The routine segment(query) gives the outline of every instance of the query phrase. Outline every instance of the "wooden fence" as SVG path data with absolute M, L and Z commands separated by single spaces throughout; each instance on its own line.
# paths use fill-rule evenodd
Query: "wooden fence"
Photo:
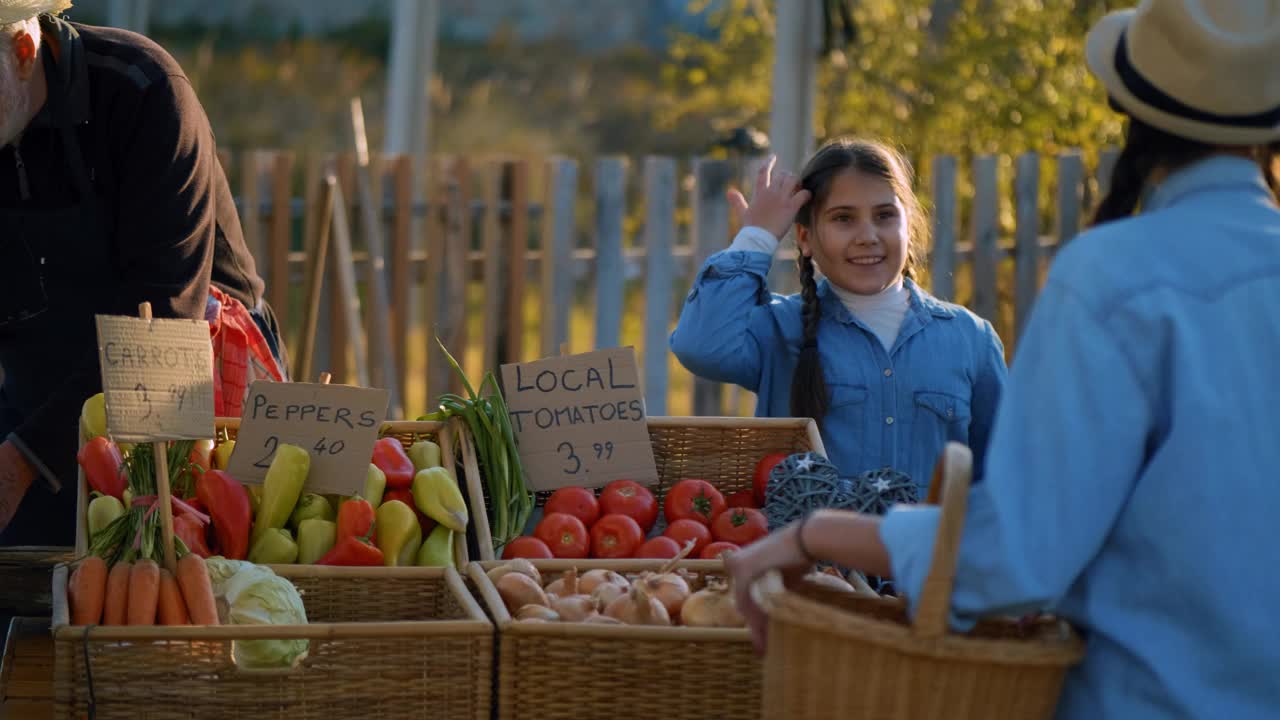
M 576 160 L 436 157 L 426 165 L 423 200 L 415 204 L 412 158 L 374 155 L 369 164 L 373 197 L 381 200 L 380 212 L 368 215 L 383 224 L 388 303 L 369 302 L 371 270 L 362 223 L 352 220 L 353 261 L 360 290 L 363 328 L 373 327 L 374 313 L 385 313 L 390 329 L 388 347 L 365 343 L 368 366 L 378 367 L 391 352 L 406 417 L 433 407 L 435 397 L 459 386 L 435 344 L 436 336 L 464 363 L 473 382 L 501 363 L 553 355 L 566 343 L 572 352 L 617 345 L 636 346 L 649 414 L 750 414 L 748 393 L 691 378 L 669 353 L 667 340 L 698 265 L 731 240 L 731 217 L 724 191 L 739 178 L 752 177 L 757 160 L 644 158 L 637 168 L 625 157 L 598 157 L 585 179 Z M 932 206 L 933 240 L 927 281 L 935 295 L 963 303 L 995 323 L 1011 352 L 1053 252 L 1077 233 L 1092 198 L 1104 191 L 1114 152 L 1104 152 L 1091 173 L 1078 152 L 1047 159 L 1035 154 L 975 157 L 964 174 L 954 157 L 933 157 L 919 187 Z M 318 199 L 326 170 L 336 172 L 347 218 L 361 219 L 353 154 L 299 159 L 289 153 L 255 150 L 221 157 L 233 185 L 248 241 L 291 346 L 295 346 L 305 303 L 303 288 L 321 222 Z M 328 254 L 318 340 L 311 367 L 332 372 L 335 382 L 357 382 L 348 311 L 331 291 L 339 277 L 335 252 Z M 788 242 L 779 254 L 769 281 L 775 290 L 794 291 L 794 247 Z

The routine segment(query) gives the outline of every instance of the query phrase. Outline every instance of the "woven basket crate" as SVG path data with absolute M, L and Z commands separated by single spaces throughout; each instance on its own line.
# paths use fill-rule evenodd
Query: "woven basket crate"
M 410 421 L 385 421 L 379 432 L 379 437 L 396 437 L 406 449 L 418 440 L 433 440 L 443 448 L 448 448 L 455 438 L 460 440 L 470 434 L 463 423 L 452 421 L 447 423 Z M 78 471 L 78 499 L 75 554 L 78 558 L 88 552 L 87 512 L 90 491 L 82 471 Z M 455 454 L 442 451 L 442 463 L 461 485 L 467 488 L 468 497 L 472 486 L 478 488 L 480 481 L 478 474 L 459 474 L 453 462 Z M 218 418 L 215 423 L 216 433 L 235 440 L 240 424 L 240 418 Z M 466 542 L 454 542 L 456 567 L 464 567 L 469 560 Z M 468 534 L 476 532 L 469 524 Z M 483 532 L 488 537 L 487 523 Z
M 985 620 L 964 635 L 947 632 L 950 600 L 969 484 L 971 457 L 966 447 L 948 444 L 931 487 L 931 502 L 944 485 L 943 508 L 931 568 L 924 584 L 914 622 L 909 619 L 904 605 L 896 599 L 872 599 L 836 594 L 811 585 L 787 591 L 775 573 L 753 587 L 753 594 L 770 615 L 764 678 L 764 717 L 768 719 L 811 720 L 840 717 L 903 720 L 973 720 L 993 718 L 1004 720 L 1038 720 L 1052 718 L 1067 670 L 1083 657 L 1083 643 L 1065 622 L 1046 617 L 1029 622 L 999 619 Z
M 292 581 L 301 592 L 310 624 L 268 626 L 92 627 L 70 626 L 66 596 L 67 567 L 55 571 L 53 632 L 56 655 L 54 681 L 57 719 L 70 720 L 92 716 L 99 720 L 129 720 L 148 718 L 195 720 L 247 717 L 286 720 L 335 720 L 339 718 L 489 718 L 491 712 L 493 628 L 454 568 L 334 568 L 310 566 L 276 566 L 276 572 Z M 292 670 L 242 671 L 230 659 L 233 640 L 308 638 L 309 656 Z
M 761 664 L 754 654 L 747 629 L 597 625 L 584 623 L 527 623 L 514 621 L 485 572 L 502 564 L 498 562 L 470 563 L 468 576 L 498 628 L 497 720 L 580 720 L 587 718 L 650 716 L 667 720 L 692 720 L 759 717 L 761 705 Z M 547 584 L 574 566 L 581 572 L 603 567 L 626 575 L 659 569 L 664 560 L 533 560 Z M 700 578 L 725 576 L 722 561 L 682 561 L 677 565 Z M 656 693 L 671 700 L 662 704 L 662 711 L 641 711 L 631 704 L 636 697 Z
M 708 481 L 725 495 L 751 489 L 755 465 L 765 454 L 778 452 L 793 453 L 811 451 L 826 455 L 816 424 L 811 419 L 801 418 L 676 417 L 648 417 L 647 423 L 659 481 L 649 486 L 660 505 L 668 489 L 684 478 L 696 478 Z M 482 537 L 479 554 L 481 560 L 493 560 L 495 556 L 493 544 L 484 542 L 489 536 L 487 520 L 482 517 L 477 520 L 477 531 Z M 469 501 L 472 507 L 489 507 L 487 489 L 476 484 Z M 550 496 L 550 492 L 536 493 L 536 503 L 540 508 Z M 467 449 L 464 441 L 464 465 L 471 465 L 474 460 L 466 456 Z M 468 476 L 480 472 L 468 470 Z

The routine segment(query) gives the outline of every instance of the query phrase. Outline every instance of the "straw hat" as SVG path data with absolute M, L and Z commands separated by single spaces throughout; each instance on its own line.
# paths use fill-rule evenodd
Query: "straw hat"
M 1089 31 L 1086 46 L 1087 64 L 1121 108 L 1146 123 L 1180 137 L 1212 144 L 1255 145 L 1280 140 L 1280 0 L 1142 0 L 1136 9 L 1109 13 Z
M 30 19 L 44 13 L 56 14 L 72 6 L 71 0 L 0 0 L 0 25 L 6 25 Z

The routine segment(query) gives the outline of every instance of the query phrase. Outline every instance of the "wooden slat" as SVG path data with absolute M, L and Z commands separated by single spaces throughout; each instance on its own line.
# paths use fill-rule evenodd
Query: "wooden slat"
M 1038 202 L 1039 194 L 1040 158 L 1036 153 L 1024 153 L 1017 158 L 1015 182 L 1016 243 L 1015 264 L 1016 277 L 1015 308 L 1016 333 L 1020 335 L 1039 290 L 1040 249 L 1039 214 Z
M 302 278 L 317 277 L 313 266 L 316 259 L 313 248 L 318 244 L 318 230 L 321 226 L 321 219 L 325 214 L 322 201 L 322 191 L 325 184 L 325 178 L 332 170 L 331 156 L 323 156 L 317 153 L 308 153 L 305 162 L 303 190 L 304 196 L 303 229 L 304 255 L 302 259 L 303 269 Z M 313 349 L 307 361 L 308 368 L 329 367 L 330 345 L 330 321 L 331 315 L 329 295 L 323 292 L 320 296 Z M 290 356 L 294 364 L 293 371 L 294 380 L 302 377 L 299 372 L 304 364 L 298 353 L 291 349 Z M 295 342 L 301 347 L 304 326 L 299 323 Z M 328 261 L 320 272 L 322 287 L 328 270 Z M 332 217 L 331 205 L 327 214 L 330 222 Z
M 695 164 L 694 221 L 695 267 L 700 268 L 710 255 L 724 248 L 728 242 L 729 224 L 729 209 L 726 193 L 732 174 L 732 167 L 726 160 L 700 159 Z M 695 378 L 693 392 L 693 415 L 718 415 L 723 413 L 723 389 L 722 384 L 700 378 Z
M 1083 161 L 1079 152 L 1062 153 L 1057 159 L 1057 196 L 1056 229 L 1057 246 L 1059 250 L 1078 234 L 1081 223 L 1081 215 L 1083 208 L 1084 170 Z
M 626 211 L 625 192 L 627 165 L 624 157 L 606 157 L 597 161 L 595 177 L 595 208 L 597 259 L 595 276 L 596 282 L 596 323 L 595 348 L 617 347 L 620 343 L 622 317 L 624 310 L 626 280 L 623 256 L 623 219 Z
M 354 382 L 360 386 L 366 387 L 370 386 L 365 338 L 361 317 L 361 306 L 352 254 L 351 225 L 348 214 L 344 187 L 340 184 L 335 188 L 334 221 L 332 240 L 333 246 L 331 255 L 336 279 L 333 297 L 333 306 L 343 319 L 348 332 L 351 353 L 354 360 Z M 330 370 L 335 378 L 342 377 Z
M 504 309 L 505 293 L 507 287 L 505 271 L 509 259 L 507 250 L 504 246 L 503 227 L 500 207 L 505 164 L 497 159 L 485 164 L 482 171 L 482 196 L 483 206 L 482 241 L 484 250 L 483 281 L 483 314 L 482 367 L 497 372 L 499 365 L 499 345 L 503 331 L 505 315 Z
M 671 158 L 649 156 L 645 162 L 645 249 L 646 253 L 645 292 L 646 304 L 643 372 L 647 415 L 664 415 L 667 411 L 668 383 L 668 339 L 671 325 L 674 265 L 671 250 L 675 240 L 675 212 L 677 185 L 675 161 Z
M 288 326 L 290 313 L 289 301 L 290 279 L 289 257 L 292 237 L 292 183 L 295 158 L 292 152 L 279 152 L 274 155 L 271 172 L 271 208 L 269 242 L 269 273 L 267 277 L 267 293 L 270 302 L 281 328 Z
M 940 156 L 933 159 L 931 174 L 931 190 L 934 208 L 932 235 L 933 248 L 930 266 L 931 288 L 932 294 L 944 300 L 950 301 L 954 299 L 955 293 L 957 204 L 956 199 L 957 165 L 954 156 Z
M 459 387 L 459 380 L 442 353 L 436 341 L 436 337 L 461 364 L 465 355 L 465 254 L 470 212 L 465 202 L 469 177 L 466 163 L 462 160 L 446 159 L 438 164 L 436 195 L 443 211 L 431 241 L 431 270 L 427 282 L 432 321 L 428 332 L 428 407 L 435 405 L 429 400 Z
M 543 358 L 558 355 L 562 345 L 569 342 L 569 324 L 573 294 L 572 255 L 575 242 L 575 211 L 578 177 L 577 161 L 561 157 L 550 159 L 548 166 L 547 198 L 542 237 L 543 256 L 541 266 L 542 313 L 540 318 L 541 326 L 541 351 Z
M 350 343 L 352 338 L 363 340 L 362 334 L 350 328 L 344 306 L 331 294 L 326 295 L 330 297 L 329 330 L 330 345 L 328 370 L 332 375 L 335 382 L 341 383 L 350 382 L 350 369 L 348 359 L 351 348 Z M 335 157 L 335 166 L 340 192 L 335 197 L 341 198 L 344 205 L 342 210 L 346 218 L 353 216 L 353 199 L 355 195 L 355 159 L 353 153 L 341 153 Z M 337 283 L 342 271 L 337 253 L 330 252 L 329 287 L 339 288 Z
M 322 188 L 316 210 L 318 230 L 314 242 L 308 248 L 309 262 L 307 268 L 307 278 L 305 286 L 302 325 L 294 373 L 294 381 L 309 382 L 314 376 L 315 362 L 314 353 L 322 309 L 322 298 L 326 297 L 324 291 L 324 278 L 333 223 L 337 181 L 334 176 L 328 175 L 321 182 Z
M 261 161 L 266 151 L 248 150 L 241 153 L 241 224 L 246 246 L 253 257 L 260 273 L 265 269 L 269 260 L 265 255 L 261 224 L 261 212 L 263 185 L 261 175 Z
M 395 347 L 395 357 L 399 388 L 406 393 L 409 383 L 408 340 L 413 321 L 411 294 L 411 254 L 413 223 L 413 157 L 401 155 L 396 157 L 389 171 L 394 205 L 394 213 L 390 238 L 390 281 L 391 285 L 390 302 L 392 337 Z
M 446 285 L 446 299 L 448 307 L 452 308 L 451 326 L 447 336 L 442 336 L 457 360 L 465 367 L 466 350 L 469 345 L 468 329 L 467 276 L 467 259 L 471 246 L 473 215 L 471 211 L 473 196 L 471 185 L 472 178 L 469 161 L 465 158 L 459 158 L 455 166 L 454 174 L 456 182 L 452 186 L 455 190 L 450 207 L 451 221 L 445 260 L 449 281 Z M 463 393 L 463 382 L 456 372 L 451 372 L 449 388 L 455 393 Z
M 998 297 L 997 288 L 999 253 L 998 243 L 999 221 L 998 213 L 997 160 L 996 156 L 984 155 L 973 159 L 973 178 L 975 190 L 973 209 L 973 238 L 974 248 L 973 271 L 973 295 L 972 308 L 975 313 L 995 323 L 996 319 Z
M 500 346 L 499 357 L 504 362 L 516 362 L 524 360 L 525 303 L 530 222 L 529 207 L 529 163 L 524 160 L 517 160 L 510 165 L 510 187 L 509 196 L 511 212 L 508 235 L 510 261 L 508 263 L 504 341 Z

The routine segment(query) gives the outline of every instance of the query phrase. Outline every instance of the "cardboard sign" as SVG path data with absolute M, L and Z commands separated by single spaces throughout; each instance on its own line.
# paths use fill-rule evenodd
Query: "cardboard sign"
M 645 485 L 657 481 L 657 477 L 633 348 L 626 347 L 502 366 L 504 393 L 529 487 L 536 490 L 550 490 L 567 486 L 601 487 L 616 479 L 629 479 Z
M 241 482 L 259 483 L 263 481 L 280 444 L 292 444 L 307 450 L 312 458 L 305 488 L 310 492 L 349 495 L 362 492 L 377 436 L 386 414 L 389 397 L 388 390 L 335 385 L 257 381 L 251 385 L 244 406 L 236 442 L 227 471 Z
M 208 323 L 202 320 L 152 319 L 98 315 L 96 319 L 99 355 L 109 434 L 116 441 L 135 442 L 211 438 L 214 434 L 213 354 Z

